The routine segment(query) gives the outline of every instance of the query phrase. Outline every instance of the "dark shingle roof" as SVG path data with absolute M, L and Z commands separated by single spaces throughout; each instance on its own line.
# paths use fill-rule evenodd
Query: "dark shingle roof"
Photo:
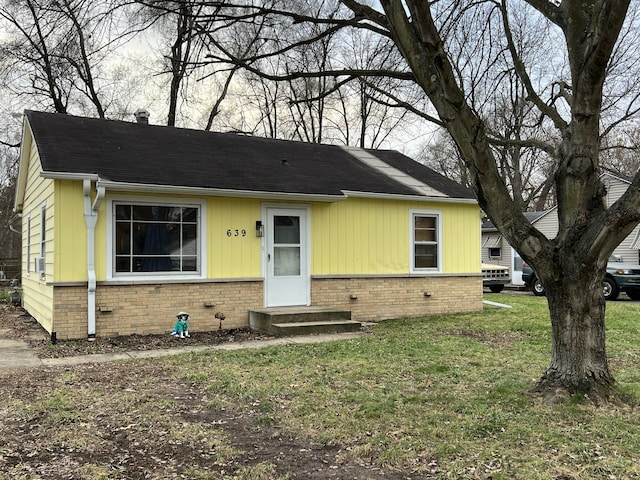
M 523 212 L 524 216 L 529 222 L 533 224 L 540 218 L 546 214 L 550 210 L 544 210 L 546 211 Z M 483 231 L 497 230 L 497 229 L 491 220 L 487 218 L 487 220 L 483 222 L 481 227 Z
M 43 171 L 52 174 L 94 174 L 107 181 L 138 184 L 312 195 L 343 195 L 341 191 L 350 191 L 397 195 L 419 195 L 416 191 L 373 168 L 368 166 L 338 146 L 278 140 L 247 136 L 142 124 L 31 111 L 27 111 L 26 116 L 37 145 Z M 472 192 L 428 168 L 395 151 L 367 151 L 383 161 L 423 182 L 451 198 L 473 199 Z

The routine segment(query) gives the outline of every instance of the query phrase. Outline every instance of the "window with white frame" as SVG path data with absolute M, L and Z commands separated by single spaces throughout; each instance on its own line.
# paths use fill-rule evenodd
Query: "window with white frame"
M 501 248 L 499 247 L 490 247 L 488 250 L 488 254 L 489 258 L 501 258 L 502 256 Z
M 31 216 L 27 214 L 26 221 L 26 249 L 25 247 L 26 253 L 26 275 L 30 274 L 31 270 Z
M 46 243 L 46 204 L 42 203 L 40 210 L 40 241 L 39 258 L 35 261 L 39 264 L 35 268 L 36 272 L 40 273 L 41 277 L 44 278 L 45 274 L 45 265 Z
M 200 239 L 201 235 L 201 205 L 163 204 L 149 204 L 115 201 L 113 205 L 113 276 L 170 275 L 199 274 L 201 267 Z
M 440 248 L 440 214 L 436 212 L 412 212 L 412 220 L 411 224 L 412 232 L 411 236 L 412 240 L 412 270 L 417 272 L 424 271 L 439 271 L 441 267 Z
M 40 225 L 40 257 L 45 257 L 46 249 L 46 204 L 43 203 L 41 206 Z

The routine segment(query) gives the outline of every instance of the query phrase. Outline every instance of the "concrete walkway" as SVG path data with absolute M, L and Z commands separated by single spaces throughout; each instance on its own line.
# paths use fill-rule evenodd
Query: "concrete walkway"
M 286 345 L 318 343 L 354 338 L 364 335 L 360 332 L 286 337 L 263 340 L 227 343 L 218 345 L 205 345 L 167 349 L 101 354 L 91 354 L 71 357 L 53 358 L 38 358 L 34 350 L 24 341 L 9 339 L 10 330 L 0 329 L 0 371 L 19 368 L 29 368 L 45 366 L 69 366 L 92 363 L 102 363 L 120 360 L 155 358 L 185 353 L 212 350 L 258 349 L 274 345 Z
M 27 368 L 32 367 L 37 367 L 42 365 L 41 360 L 36 356 L 31 348 L 24 341 L 7 339 L 8 338 L 0 338 L 0 370 L 7 369 L 11 369 L 21 367 Z

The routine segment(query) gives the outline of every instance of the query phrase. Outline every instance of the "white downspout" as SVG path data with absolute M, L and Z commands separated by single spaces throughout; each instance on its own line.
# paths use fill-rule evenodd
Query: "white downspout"
M 95 339 L 96 330 L 95 321 L 96 310 L 95 305 L 96 282 L 95 265 L 95 229 L 98 218 L 98 211 L 105 194 L 105 187 L 97 187 L 97 193 L 93 205 L 91 201 L 91 180 L 83 179 L 84 213 L 85 222 L 87 229 L 87 260 L 88 282 L 88 295 L 87 299 L 88 307 L 88 339 L 91 341 Z

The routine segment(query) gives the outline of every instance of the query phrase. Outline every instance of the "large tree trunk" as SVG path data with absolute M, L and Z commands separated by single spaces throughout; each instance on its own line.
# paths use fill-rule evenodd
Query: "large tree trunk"
M 605 303 L 602 286 L 607 258 L 620 241 L 631 232 L 638 219 L 638 193 L 632 189 L 609 210 L 604 204 L 605 189 L 599 178 L 599 125 L 603 86 L 610 56 L 624 20 L 629 1 L 595 0 L 588 2 L 565 0 L 559 3 L 534 0 L 527 0 L 565 33 L 571 70 L 571 121 L 567 120 L 534 91 L 532 83 L 513 43 L 507 41 L 516 69 L 532 100 L 544 116 L 548 117 L 562 135 L 563 141 L 557 148 L 559 164 L 555 177 L 558 205 L 559 230 L 556 239 L 548 239 L 528 222 L 500 176 L 483 121 L 468 103 L 432 15 L 430 3 L 419 0 L 380 0 L 386 16 L 381 25 L 388 26 L 395 42 L 410 66 L 416 81 L 428 97 L 459 149 L 469 170 L 471 183 L 481 207 L 509 242 L 536 271 L 547 293 L 553 332 L 552 361 L 535 388 L 551 397 L 583 394 L 598 402 L 614 400 L 614 380 L 609 372 L 605 346 Z M 506 40 L 510 40 L 507 1 L 501 3 Z M 342 0 L 356 11 L 364 12 L 375 19 L 375 14 L 349 0 Z
M 567 395 L 584 395 L 597 403 L 617 401 L 617 396 L 613 386 L 615 381 L 609 371 L 605 343 L 605 311 L 606 307 L 603 292 L 604 266 L 586 265 L 576 259 L 562 262 L 564 274 L 555 279 L 552 274 L 542 275 L 541 280 L 545 287 L 550 312 L 553 335 L 551 363 L 535 387 L 532 392 L 544 395 L 550 402 Z

